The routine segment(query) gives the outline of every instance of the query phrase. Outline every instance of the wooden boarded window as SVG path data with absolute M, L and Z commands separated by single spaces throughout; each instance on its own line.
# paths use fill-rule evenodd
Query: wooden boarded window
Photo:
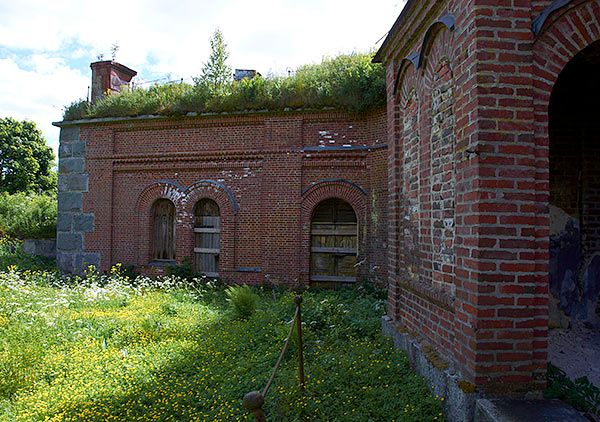
M 349 203 L 339 199 L 328 199 L 321 202 L 314 211 L 311 226 L 311 273 L 310 278 L 312 282 L 356 282 L 356 270 L 355 265 L 357 260 L 358 250 L 357 236 L 358 230 L 356 215 Z
M 169 199 L 158 199 L 153 206 L 153 248 L 152 259 L 158 261 L 170 261 L 175 259 L 175 206 Z
M 208 276 L 213 277 L 218 276 L 219 266 L 220 242 L 220 211 L 216 202 L 206 198 L 201 200 L 196 204 L 195 213 L 194 235 L 195 239 L 194 248 L 194 262 L 195 270 Z

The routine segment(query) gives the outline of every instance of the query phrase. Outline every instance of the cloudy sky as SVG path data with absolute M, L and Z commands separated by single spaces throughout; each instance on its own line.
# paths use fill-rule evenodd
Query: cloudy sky
M 227 0 L 130 0 L 126 1 L 52 0 L 0 0 L 0 117 L 33 120 L 44 134 L 49 144 L 57 151 L 59 130 L 51 125 L 52 121 L 61 121 L 63 108 L 74 100 L 86 97 L 91 75 L 89 64 L 103 54 L 105 59 L 111 59 L 111 45 L 119 45 L 115 60 L 139 72 L 136 82 L 188 78 L 197 75 L 210 54 L 209 39 L 216 28 L 220 28 L 227 42 L 230 55 L 229 63 L 232 68 L 254 68 L 264 75 L 269 73 L 284 74 L 288 68 L 294 69 L 299 65 L 320 62 L 323 57 L 354 51 L 362 52 L 379 46 L 405 4 L 405 0 L 262 0 L 255 1 Z

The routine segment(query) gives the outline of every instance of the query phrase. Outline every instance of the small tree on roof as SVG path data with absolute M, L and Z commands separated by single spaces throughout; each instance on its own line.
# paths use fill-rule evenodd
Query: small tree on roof
M 211 53 L 208 60 L 204 65 L 200 77 L 194 79 L 196 85 L 205 85 L 212 95 L 221 96 L 227 94 L 232 80 L 232 70 L 227 63 L 229 56 L 227 49 L 227 44 L 220 29 L 217 28 L 210 39 Z

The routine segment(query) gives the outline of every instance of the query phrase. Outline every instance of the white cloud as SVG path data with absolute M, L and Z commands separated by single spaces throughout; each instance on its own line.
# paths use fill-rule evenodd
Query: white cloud
M 27 119 L 35 122 L 38 127 L 44 134 L 50 145 L 57 151 L 58 143 L 58 129 L 52 126 L 50 122 L 61 120 L 62 116 L 62 107 L 72 101 L 86 95 L 85 91 L 81 92 L 81 86 L 87 87 L 88 77 L 77 70 L 69 68 L 61 59 L 53 58 L 43 54 L 30 56 L 27 61 L 31 63 L 31 69 L 25 69 L 21 67 L 12 59 L 0 59 L 0 113 L 0 117 L 12 117 L 19 120 Z
M 364 51 L 372 47 L 390 28 L 405 4 L 403 0 L 372 0 L 368 2 L 353 0 L 262 0 L 254 3 L 244 0 L 226 0 L 216 1 L 180 0 L 168 2 L 160 0 L 131 0 L 127 2 L 112 0 L 101 2 L 74 0 L 21 0 L 17 2 L 0 2 L 0 54 L 4 48 L 6 58 L 0 62 L 0 115 L 25 116 L 35 121 L 53 143 L 58 130 L 48 125 L 51 120 L 60 120 L 63 106 L 86 95 L 90 75 L 89 64 L 101 53 L 109 60 L 111 44 L 118 43 L 117 61 L 137 71 L 141 79 L 149 80 L 169 74 L 174 79 L 196 76 L 209 55 L 209 39 L 215 28 L 220 27 L 229 46 L 231 67 L 237 68 L 255 68 L 264 75 L 271 71 L 282 75 L 288 67 L 295 68 L 302 64 L 319 62 L 324 55 L 334 56 L 341 52 Z

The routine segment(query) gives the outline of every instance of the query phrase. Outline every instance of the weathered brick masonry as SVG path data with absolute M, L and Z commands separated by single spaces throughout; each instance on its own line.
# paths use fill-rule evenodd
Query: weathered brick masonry
M 159 198 L 169 199 L 175 206 L 175 250 L 173 263 L 181 264 L 187 257 L 193 261 L 194 241 L 194 207 L 203 198 L 214 199 L 220 211 L 220 235 L 219 276 L 233 282 L 259 283 L 270 280 L 291 285 L 308 284 L 311 262 L 311 218 L 316 205 L 329 198 L 338 198 L 350 204 L 356 214 L 358 233 L 357 275 L 385 283 L 387 275 L 387 163 L 385 110 L 365 115 L 355 115 L 334 111 L 306 112 L 254 113 L 177 118 L 148 118 L 106 119 L 61 123 L 61 135 L 59 183 L 59 265 L 66 270 L 81 270 L 84 263 L 97 265 L 103 272 L 116 263 L 133 264 L 147 271 L 163 271 L 165 262 L 153 262 L 153 206 Z
M 600 286 L 600 127 L 598 123 L 600 90 L 600 0 L 409 0 L 375 58 L 386 66 L 387 114 L 351 115 L 337 111 L 260 113 L 180 118 L 146 118 L 60 123 L 58 258 L 62 269 L 80 268 L 83 262 L 98 263 L 104 271 L 114 262 L 147 266 L 152 262 L 153 205 L 160 198 L 168 198 L 176 205 L 176 263 L 193 254 L 193 216 L 195 204 L 203 198 L 213 199 L 220 210 L 220 275 L 232 281 L 260 282 L 271 277 L 291 285 L 309 282 L 314 248 L 323 249 L 313 234 L 332 229 L 311 224 L 318 206 L 333 197 L 345 201 L 329 207 L 343 242 L 335 248 L 341 255 L 358 246 L 359 275 L 388 281 L 389 301 L 384 328 L 389 335 L 409 333 L 396 342 L 413 351 L 422 346 L 422 359 L 409 355 L 436 384 L 436 394 L 455 397 L 448 401 L 450 419 L 464 421 L 473 418 L 473 399 L 460 398 L 461 391 L 488 395 L 538 393 L 545 387 L 550 303 L 567 318 L 589 318 L 596 313 Z M 350 228 L 359 227 L 355 246 Z M 416 337 L 421 346 L 407 347 Z M 199 231 L 216 231 L 212 225 Z
M 374 59 L 384 63 L 387 71 L 389 196 L 389 294 L 388 325 L 416 334 L 452 364 L 461 378 L 489 394 L 522 393 L 544 389 L 547 358 L 549 281 L 553 278 L 557 295 L 568 290 L 573 297 L 560 297 L 559 307 L 566 312 L 593 313 L 600 289 L 600 259 L 593 261 L 600 251 L 600 177 L 598 169 L 600 130 L 598 124 L 598 71 L 600 67 L 600 0 L 549 1 L 515 0 L 410 0 Z M 550 247 L 550 210 L 559 208 L 563 226 L 570 217 L 577 228 L 574 241 L 578 262 L 566 262 L 559 237 Z M 567 265 L 575 265 L 575 281 L 565 279 Z M 577 290 L 564 283 L 580 284 Z

